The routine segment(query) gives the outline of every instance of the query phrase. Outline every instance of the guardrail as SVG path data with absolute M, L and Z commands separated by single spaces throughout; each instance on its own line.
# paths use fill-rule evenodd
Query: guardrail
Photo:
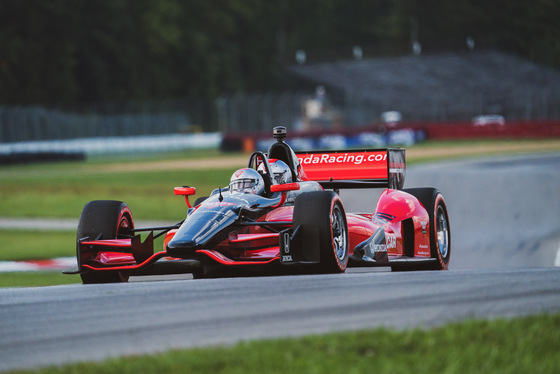
M 218 148 L 222 140 L 222 133 L 213 133 L 157 135 L 120 137 L 89 138 L 43 141 L 33 141 L 9 143 L 0 143 L 0 164 L 5 164 L 42 161 L 71 160 L 82 159 L 89 155 L 173 151 L 206 148 Z
M 542 120 L 540 121 L 507 121 L 502 125 L 498 124 L 476 125 L 471 122 L 423 122 L 400 124 L 399 127 L 405 127 L 417 130 L 424 130 L 426 138 L 436 140 L 451 139 L 518 138 L 556 138 L 560 137 L 560 120 Z
M 408 146 L 425 140 L 472 139 L 523 138 L 560 138 L 560 120 L 549 121 L 511 121 L 500 124 L 475 125 L 471 122 L 402 122 L 390 124 L 381 127 L 377 124 L 358 128 L 344 128 L 309 131 L 291 132 L 286 141 L 296 150 L 331 149 L 384 147 L 386 146 L 401 145 Z M 243 150 L 247 152 L 254 150 L 266 151 L 274 140 L 268 132 L 250 133 L 249 132 L 225 134 L 220 148 L 225 151 L 239 151 Z

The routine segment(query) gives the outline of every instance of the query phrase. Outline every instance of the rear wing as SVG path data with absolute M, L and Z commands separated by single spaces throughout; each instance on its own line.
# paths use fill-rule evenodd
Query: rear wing
M 348 188 L 371 188 L 378 187 L 396 189 L 403 189 L 405 174 L 405 150 L 400 148 L 352 150 L 329 151 L 295 152 L 305 175 L 303 180 L 317 181 L 325 188 L 331 189 Z

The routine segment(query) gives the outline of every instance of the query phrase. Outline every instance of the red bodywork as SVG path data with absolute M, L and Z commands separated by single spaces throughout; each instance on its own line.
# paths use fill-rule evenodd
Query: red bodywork
M 389 186 L 394 182 L 401 185 L 404 174 L 404 150 L 402 159 L 388 160 L 388 150 L 375 150 L 371 151 L 308 153 L 297 155 L 302 168 L 297 171 L 300 182 L 276 186 L 276 192 L 282 192 L 282 199 L 272 210 L 260 217 L 259 221 L 282 223 L 278 230 L 291 227 L 294 207 L 286 197 L 288 192 L 298 190 L 301 184 L 315 184 L 340 186 L 347 187 L 347 181 L 357 181 Z M 350 256 L 355 247 L 369 238 L 382 226 L 385 234 L 388 261 L 402 257 L 430 258 L 430 221 L 427 211 L 414 196 L 400 190 L 389 188 L 381 194 L 374 212 L 368 213 L 346 213 Z M 213 247 L 196 250 L 196 256 L 226 266 L 267 265 L 279 262 L 279 233 L 274 233 L 260 226 L 249 226 L 236 231 L 231 231 L 226 239 Z M 81 264 L 82 268 L 100 271 L 132 271 L 145 268 L 164 257 L 168 257 L 166 250 L 167 245 L 176 233 L 178 229 L 172 229 L 165 233 L 163 250 L 140 260 L 134 256 L 134 246 L 145 245 L 140 243 L 133 243 L 135 239 L 89 240 L 81 242 Z M 191 208 L 188 197 L 196 192 L 195 188 L 181 187 L 175 189 L 175 194 L 185 196 L 187 204 Z

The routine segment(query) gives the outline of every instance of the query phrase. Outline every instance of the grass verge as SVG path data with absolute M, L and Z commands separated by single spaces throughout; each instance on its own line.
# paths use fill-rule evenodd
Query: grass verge
M 71 257 L 76 255 L 76 249 L 75 245 L 76 237 L 76 232 L 66 231 L 50 231 L 16 230 L 0 230 L 0 261 L 15 261 L 45 259 L 61 257 Z
M 71 257 L 75 256 L 75 247 L 76 233 L 64 231 L 38 231 L 16 230 L 0 230 L 0 261 L 17 261 L 47 259 L 59 257 Z M 27 271 L 23 272 L 0 272 L 0 287 L 39 287 L 66 284 L 81 283 L 80 277 L 76 275 L 65 275 L 58 271 Z
M 480 321 L 469 321 L 451 324 L 432 329 L 417 329 L 398 331 L 382 328 L 371 330 L 287 339 L 244 342 L 228 347 L 190 349 L 145 356 L 113 359 L 99 363 L 85 363 L 46 368 L 32 372 L 44 373 L 199 373 L 381 373 L 560 373 L 560 314 L 533 316 L 506 320 Z
M 73 231 L 50 231 L 16 230 L 0 230 L 0 261 L 19 261 L 47 259 L 61 257 L 74 257 L 76 253 L 75 243 L 77 234 Z M 25 271 L 23 272 L 0 272 L 0 287 L 38 287 L 67 284 L 81 283 L 80 275 L 65 275 L 58 271 Z M 157 251 L 162 248 L 163 236 L 154 241 L 154 249 Z
M 61 257 L 72 257 L 76 255 L 76 231 L 45 231 L 23 230 L 0 230 L 0 261 L 19 261 L 47 259 Z M 163 243 L 163 237 L 154 240 L 154 249 L 157 251 L 161 250 Z M 143 241 L 146 236 L 142 236 Z
M 202 172 L 200 170 L 142 171 L 116 173 L 112 172 L 100 172 L 89 174 L 81 174 L 70 167 L 67 171 L 48 175 L 32 174 L 12 175 L 9 180 L 0 181 L 0 193 L 11 198 L 0 200 L 0 211 L 3 217 L 26 217 L 79 218 L 84 205 L 90 200 L 116 200 L 125 201 L 131 209 L 136 219 L 159 220 L 169 220 L 175 222 L 183 218 L 186 212 L 184 199 L 173 194 L 173 187 L 178 186 L 189 185 L 197 187 L 197 196 L 205 196 L 218 186 L 228 185 L 231 170 L 213 169 Z
M 0 287 L 39 287 L 81 283 L 81 278 L 77 275 L 65 275 L 58 271 L 33 271 L 29 272 L 12 272 L 0 273 Z
M 198 188 L 196 197 L 208 195 L 214 188 L 227 185 L 233 170 L 246 165 L 246 154 L 221 155 L 212 153 L 207 158 L 201 159 L 199 153 L 186 153 L 182 159 L 176 153 L 166 159 L 161 154 L 152 159 L 144 158 L 140 160 L 128 158 L 119 160 L 97 159 L 81 163 L 71 162 L 52 164 L 41 164 L 18 166 L 0 167 L 0 195 L 11 197 L 7 199 L 0 199 L 0 210 L 2 217 L 31 217 L 78 218 L 84 205 L 90 200 L 105 199 L 125 201 L 131 209 L 136 219 L 177 221 L 183 218 L 186 208 L 181 198 L 173 195 L 173 186 L 189 185 Z M 560 139 L 550 140 L 529 140 L 458 142 L 427 142 L 407 148 L 407 161 L 409 165 L 416 163 L 484 155 L 544 151 L 560 151 Z

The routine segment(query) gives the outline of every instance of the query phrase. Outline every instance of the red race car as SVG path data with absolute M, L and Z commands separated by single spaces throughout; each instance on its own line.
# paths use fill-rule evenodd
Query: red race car
M 450 257 L 450 230 L 448 212 L 442 194 L 435 188 L 402 189 L 405 175 L 405 150 L 400 148 L 295 153 L 284 140 L 287 129 L 277 126 L 272 132 L 276 140 L 267 153 L 255 152 L 250 156 L 248 167 L 235 171 L 228 186 L 214 190 L 210 196 L 198 198 L 192 206 L 188 198 L 197 192 L 194 187 L 175 187 L 174 194 L 184 195 L 188 208 L 185 220 L 171 226 L 136 228 L 130 210 L 125 203 L 118 201 L 92 201 L 85 206 L 80 218 L 77 235 L 77 252 L 78 270 L 70 274 L 80 274 L 84 283 L 125 282 L 130 275 L 193 273 L 195 278 L 259 273 L 272 274 L 311 272 L 335 273 L 344 272 L 348 266 L 389 266 L 394 270 L 446 270 Z M 339 194 L 339 189 L 385 188 L 378 200 L 375 210 L 368 214 L 346 212 Z M 154 252 L 153 239 L 164 234 L 163 251 Z M 139 232 L 148 232 L 146 239 L 142 243 Z

